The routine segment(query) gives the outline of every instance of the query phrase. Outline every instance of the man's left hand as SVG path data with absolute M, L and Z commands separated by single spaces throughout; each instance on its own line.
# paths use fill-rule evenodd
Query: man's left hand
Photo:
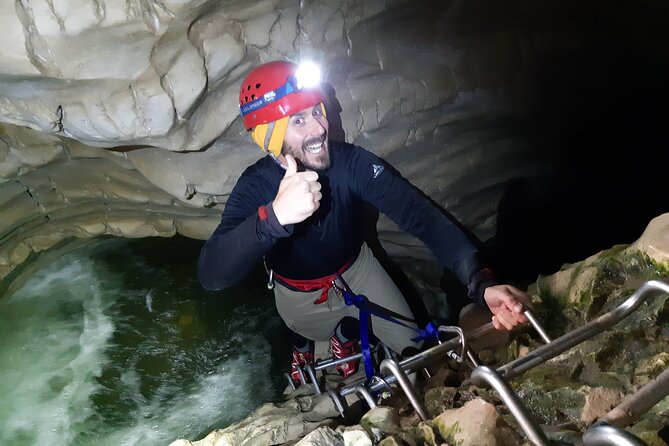
M 524 314 L 524 306 L 530 303 L 530 297 L 526 293 L 510 285 L 496 285 L 488 287 L 484 290 L 484 299 L 490 310 L 493 314 L 492 321 L 495 328 L 499 330 L 512 330 L 516 325 L 528 322 Z

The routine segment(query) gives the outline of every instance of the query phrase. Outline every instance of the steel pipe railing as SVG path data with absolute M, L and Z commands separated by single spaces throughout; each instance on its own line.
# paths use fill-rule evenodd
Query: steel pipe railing
M 409 372 L 417 370 L 426 364 L 459 346 L 461 342 L 459 338 L 454 338 L 437 345 L 399 362 L 400 367 L 405 371 Z M 368 384 L 367 387 L 372 393 L 380 390 L 387 385 L 397 383 L 395 376 L 391 374 L 383 379 L 383 383 L 377 380 Z M 474 339 L 496 330 L 491 323 L 487 323 L 470 332 L 467 336 L 471 339 Z M 361 382 L 355 382 L 341 388 L 339 392 L 344 397 L 349 395 L 355 392 L 355 386 Z
M 534 328 L 542 339 L 546 344 L 552 342 L 551 338 L 548 335 L 534 314 L 530 309 L 525 309 L 524 314 Z
M 328 394 L 333 402 L 334 405 L 342 417 L 345 417 L 345 412 L 346 404 L 345 399 L 342 398 L 339 393 L 332 389 L 328 389 Z
M 438 326 L 438 334 L 445 333 L 456 334 L 460 340 L 461 349 L 461 353 L 462 354 L 458 355 L 452 351 L 447 352 L 448 356 L 460 363 L 464 360 L 464 357 L 467 350 L 467 343 L 466 338 L 463 331 L 460 327 L 452 326 Z M 441 344 L 442 342 L 439 338 L 437 343 Z M 452 355 L 448 354 L 452 352 Z
M 586 430 L 582 438 L 583 444 L 585 446 L 648 446 L 646 443 L 631 433 L 615 427 L 606 425 L 595 425 Z
M 622 429 L 636 421 L 639 417 L 669 394 L 669 369 L 665 369 L 660 375 L 633 394 L 629 395 L 618 405 L 605 415 L 594 425 L 585 432 L 583 438 L 584 446 L 648 446 L 641 439 Z
M 619 428 L 623 428 L 631 424 L 656 404 L 669 395 L 669 369 L 665 369 L 661 374 L 632 394 L 628 396 L 619 404 L 602 417 L 602 420 L 608 424 Z
M 465 334 L 461 337 L 450 339 L 399 362 L 400 367 L 407 372 L 415 371 L 461 345 L 463 339 L 473 340 L 496 331 L 491 321 Z M 356 382 L 349 385 L 345 386 L 339 391 L 343 397 L 354 393 L 355 387 L 360 382 Z M 539 324 L 534 317 L 528 318 L 534 327 L 539 332 L 544 332 L 543 328 Z M 376 392 L 383 387 L 378 383 L 370 383 L 367 387 L 372 392 Z M 396 384 L 397 380 L 392 375 L 385 378 L 385 382 L 389 384 Z M 529 310 L 525 311 L 526 317 Z M 441 332 L 445 331 L 440 326 Z M 472 355 L 468 354 L 471 360 Z
M 370 409 L 377 407 L 377 405 L 374 399 L 371 394 L 364 385 L 359 385 L 355 387 L 355 392 L 358 396 L 363 398 L 366 402 Z
M 293 391 L 296 390 L 296 387 L 294 383 L 290 374 L 291 373 L 284 373 L 284 375 L 287 379 L 289 385 Z
M 616 324 L 638 308 L 647 297 L 659 291 L 669 294 L 669 284 L 658 280 L 652 280 L 645 283 L 623 303 L 615 309 L 576 329 L 540 347 L 524 356 L 496 369 L 498 373 L 507 379 L 513 378 L 538 365 L 558 355 L 572 347 L 600 333 Z
M 482 365 L 475 368 L 472 373 L 470 379 L 476 384 L 481 386 L 487 384 L 494 388 L 500 395 L 506 405 L 512 413 L 525 433 L 528 439 L 538 446 L 548 446 L 549 442 L 543 431 L 532 422 L 525 408 L 517 395 L 503 378 L 493 369 L 487 366 Z
M 530 441 L 539 446 L 547 446 L 549 443 L 543 431 L 531 421 L 522 403 L 505 379 L 513 378 L 615 325 L 638 308 L 648 296 L 656 292 L 663 292 L 669 294 L 669 284 L 662 281 L 652 280 L 644 284 L 624 302 L 615 309 L 580 327 L 554 340 L 549 337 L 530 310 L 525 310 L 525 315 L 546 344 L 527 354 L 495 370 L 485 366 L 477 366 L 472 373 L 471 378 L 477 384 L 489 384 L 499 393 Z M 343 387 L 334 401 L 341 406 L 340 398 L 355 392 L 363 397 L 371 408 L 374 402 L 370 392 L 376 392 L 384 386 L 397 383 L 402 388 L 410 402 L 422 420 L 427 420 L 427 413 L 418 399 L 406 373 L 423 366 L 443 353 L 448 353 L 460 344 L 462 348 L 461 359 L 467 351 L 466 338 L 460 330 L 458 338 L 446 341 L 400 362 L 390 359 L 383 360 L 380 367 L 382 373 L 390 373 L 388 377 L 370 383 L 365 386 L 359 383 Z M 596 425 L 586 431 L 583 438 L 584 446 L 614 445 L 619 446 L 646 446 L 643 442 L 630 433 L 611 426 Z M 482 336 L 495 330 L 490 322 L 470 332 L 468 336 L 472 339 Z M 659 375 L 658 384 L 645 392 L 655 392 L 659 385 L 663 393 L 669 382 L 669 372 Z M 643 401 L 655 403 L 654 398 L 643 397 Z M 440 333 L 450 331 L 440 327 Z
M 547 344 L 499 368 L 495 371 L 485 366 L 477 366 L 472 375 L 472 379 L 490 384 L 498 391 L 516 417 L 528 437 L 539 446 L 548 444 L 545 435 L 539 428 L 532 424 L 517 396 L 504 379 L 513 378 L 603 331 L 614 325 L 638 308 L 648 295 L 658 291 L 669 294 L 669 284 L 656 280 L 645 283 L 629 298 L 618 307 L 583 326 L 554 340 L 549 337 L 530 310 L 525 311 L 526 316 L 539 335 Z M 415 394 L 413 387 L 406 376 L 406 372 L 414 371 L 432 361 L 443 353 L 447 353 L 460 345 L 463 352 L 460 358 L 467 352 L 466 344 L 467 338 L 474 339 L 494 331 L 493 323 L 487 323 L 470 332 L 466 337 L 460 333 L 458 338 L 445 341 L 431 348 L 399 362 L 391 359 L 384 360 L 381 364 L 381 372 L 391 374 L 382 380 L 368 383 L 365 387 L 370 398 L 370 392 L 375 392 L 390 384 L 399 384 L 421 419 L 426 420 L 427 414 Z M 344 397 L 355 392 L 370 402 L 364 393 L 360 393 L 361 382 L 357 382 L 340 389 L 339 396 Z M 440 332 L 448 331 L 440 327 Z M 322 367 L 333 365 L 329 363 Z M 340 361 L 351 360 L 346 358 Z
M 467 349 L 467 353 L 466 351 L 469 360 L 475 368 L 479 366 L 478 359 L 471 349 Z
M 322 393 L 318 382 L 314 368 L 311 364 L 305 364 L 304 367 L 310 379 L 316 394 L 319 395 Z M 298 368 L 299 370 L 299 365 Z
M 312 383 L 316 394 L 322 394 L 316 375 L 316 372 L 343 363 L 361 358 L 363 354 L 361 352 L 350 356 L 339 359 L 329 358 L 319 361 L 314 364 L 304 364 L 304 366 L 296 365 L 300 380 L 304 384 L 306 384 L 305 370 Z M 284 373 L 292 390 L 296 390 L 296 387 L 289 373 Z M 379 346 L 374 346 L 371 350 L 371 352 L 375 352 Z M 387 349 L 386 345 L 381 344 L 386 351 Z
M 392 374 L 395 378 L 423 422 L 428 419 L 427 413 L 420 402 L 416 395 L 412 385 L 404 371 L 398 362 L 392 359 L 384 359 L 381 363 L 380 368 L 381 372 L 387 372 Z

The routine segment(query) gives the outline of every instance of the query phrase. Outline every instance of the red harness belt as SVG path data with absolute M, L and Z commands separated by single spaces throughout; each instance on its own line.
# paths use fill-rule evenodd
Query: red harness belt
M 327 301 L 328 292 L 331 287 L 332 289 L 332 283 L 335 279 L 338 272 L 340 275 L 351 266 L 355 259 L 350 259 L 337 273 L 316 279 L 298 280 L 289 279 L 278 274 L 274 273 L 275 278 L 277 278 L 279 282 L 292 288 L 298 291 L 310 292 L 321 289 L 321 295 L 313 304 L 321 304 Z

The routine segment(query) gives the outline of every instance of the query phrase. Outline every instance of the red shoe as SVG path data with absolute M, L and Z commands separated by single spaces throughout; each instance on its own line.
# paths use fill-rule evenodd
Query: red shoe
M 339 340 L 336 335 L 333 335 L 330 340 L 331 351 L 334 358 L 339 359 L 351 356 L 359 352 L 358 345 L 356 340 L 350 340 L 344 343 Z M 358 358 L 353 360 L 338 364 L 335 367 L 339 373 L 341 375 L 345 378 L 349 377 L 357 371 L 359 362 Z
M 305 352 L 300 352 L 294 349 L 292 353 L 291 374 L 291 379 L 298 385 L 304 383 L 297 368 L 298 364 L 302 368 L 303 372 L 304 379 L 309 383 L 309 377 L 307 373 L 303 370 L 304 365 L 314 363 L 314 353 L 311 349 Z

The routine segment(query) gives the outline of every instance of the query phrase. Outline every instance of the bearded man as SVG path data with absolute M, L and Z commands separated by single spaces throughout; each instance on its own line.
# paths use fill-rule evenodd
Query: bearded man
M 338 272 L 355 292 L 386 309 L 411 319 L 412 314 L 406 301 L 365 243 L 363 235 L 363 204 L 369 203 L 430 248 L 442 266 L 452 271 L 467 288 L 471 300 L 489 308 L 496 329 L 509 329 L 526 321 L 521 302 L 527 299 L 525 293 L 509 285 L 498 284 L 491 270 L 482 264 L 478 250 L 457 225 L 382 159 L 360 147 L 328 139 L 329 124 L 323 104 L 325 97 L 320 84 L 310 85 L 304 81 L 309 72 L 302 73 L 294 63 L 275 60 L 257 67 L 247 75 L 240 88 L 240 108 L 244 125 L 254 140 L 268 155 L 246 169 L 239 179 L 227 202 L 219 225 L 201 251 L 198 267 L 200 282 L 207 290 L 220 290 L 235 283 L 264 258 L 276 283 L 274 290 L 276 308 L 288 327 L 299 335 L 294 342 L 292 378 L 299 381 L 297 366 L 314 360 L 312 341 L 330 341 L 335 358 L 350 356 L 357 350 L 356 344 L 340 322 L 358 317 L 358 309 L 345 305 L 332 288 L 332 281 Z M 411 329 L 372 315 L 371 322 L 374 335 L 397 353 L 421 347 L 410 339 L 416 335 Z M 336 367 L 346 377 L 355 371 L 356 363 L 351 361 Z

